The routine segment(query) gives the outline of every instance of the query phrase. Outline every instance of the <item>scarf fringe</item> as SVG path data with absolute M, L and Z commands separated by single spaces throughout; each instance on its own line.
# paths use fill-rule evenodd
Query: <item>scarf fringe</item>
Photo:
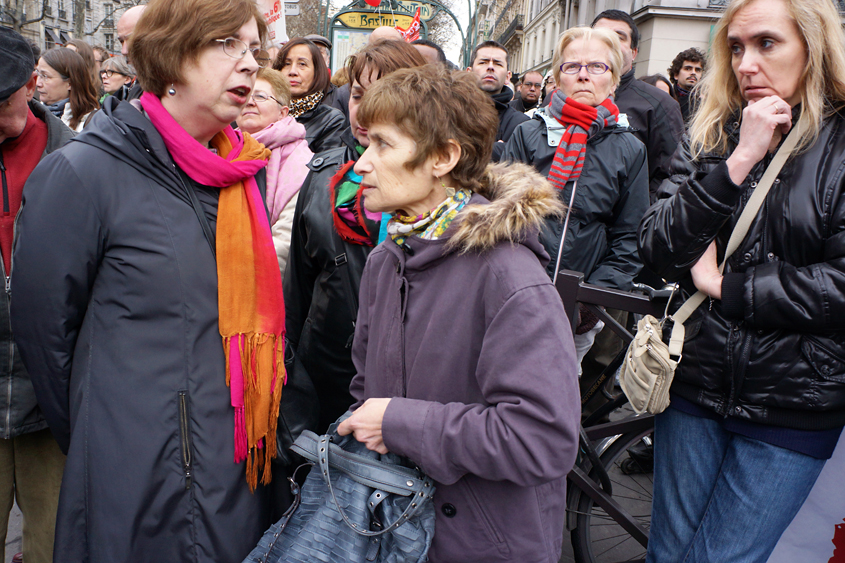
M 277 455 L 277 439 L 276 432 L 283 386 L 287 379 L 284 364 L 284 338 L 272 334 L 260 333 L 258 334 L 239 334 L 223 338 L 227 369 L 227 384 L 230 384 L 228 367 L 232 360 L 230 356 L 230 346 L 233 338 L 238 339 L 240 358 L 244 376 L 244 406 L 235 408 L 234 419 L 235 446 L 234 457 L 235 464 L 246 460 L 246 478 L 251 492 L 257 487 L 259 470 L 261 474 L 261 484 L 268 485 L 272 479 L 272 461 Z M 254 414 L 261 395 L 258 383 L 263 380 L 259 374 L 265 370 L 272 370 L 272 377 L 270 387 L 270 406 L 265 435 L 251 437 L 254 443 L 250 444 L 250 432 L 254 422 Z M 268 363 L 259 361 L 261 349 L 267 345 L 272 346 L 272 360 Z M 280 385 L 279 374 L 285 375 Z

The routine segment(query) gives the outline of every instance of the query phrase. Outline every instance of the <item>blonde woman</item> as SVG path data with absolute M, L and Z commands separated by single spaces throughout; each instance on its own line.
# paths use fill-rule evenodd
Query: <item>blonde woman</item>
M 839 438 L 845 419 L 845 254 L 845 185 L 841 171 L 845 162 L 845 119 L 841 112 L 845 98 L 845 50 L 838 12 L 831 0 L 733 0 L 717 25 L 706 75 L 700 85 L 705 99 L 691 126 L 685 161 L 672 182 L 663 183 L 658 201 L 642 220 L 639 241 L 643 261 L 659 274 L 691 291 L 701 290 L 711 298 L 687 322 L 687 338 L 672 388 L 670 408 L 656 417 L 654 500 L 648 562 L 766 561 L 782 533 L 801 506 Z M 739 216 L 784 137 L 799 123 L 807 127 L 800 144 L 781 170 L 745 238 L 721 274 L 716 268 Z

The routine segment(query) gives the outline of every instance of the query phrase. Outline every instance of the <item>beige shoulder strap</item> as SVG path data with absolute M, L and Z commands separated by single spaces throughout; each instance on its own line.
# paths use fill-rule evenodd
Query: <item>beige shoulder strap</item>
M 806 129 L 804 122 L 799 121 L 791 130 L 788 136 L 775 155 L 748 201 L 735 226 L 730 236 L 723 260 L 719 267 L 719 271 L 723 273 L 726 261 L 739 246 L 747 234 L 751 225 L 776 178 Z M 685 329 L 683 324 L 697 308 L 708 296 L 702 292 L 697 291 L 670 317 L 674 323 L 670 339 L 669 350 L 671 356 L 681 356 L 684 342 Z

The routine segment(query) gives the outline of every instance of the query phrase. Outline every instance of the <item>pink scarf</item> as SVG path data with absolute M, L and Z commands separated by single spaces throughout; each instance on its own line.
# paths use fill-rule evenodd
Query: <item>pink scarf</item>
M 253 137 L 272 151 L 267 168 L 267 187 L 265 200 L 270 213 L 270 224 L 275 224 L 284 208 L 299 191 L 309 171 L 307 165 L 314 153 L 310 150 L 305 139 L 306 131 L 304 126 L 289 115 L 253 135 Z

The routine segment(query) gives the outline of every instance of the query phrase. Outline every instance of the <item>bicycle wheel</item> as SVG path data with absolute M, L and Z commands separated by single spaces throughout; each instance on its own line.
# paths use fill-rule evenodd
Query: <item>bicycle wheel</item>
M 579 563 L 605 563 L 629 561 L 640 561 L 645 559 L 646 549 L 600 507 L 585 493 L 581 492 L 576 502 L 577 509 L 576 526 L 571 533 L 574 558 Z M 612 498 L 618 503 L 637 521 L 647 529 L 650 523 L 653 485 L 653 477 L 652 472 L 627 475 L 620 468 L 621 462 L 630 457 L 626 453 L 629 448 L 638 443 L 651 433 L 652 429 L 621 435 L 601 453 L 599 459 L 607 472 L 612 484 Z M 594 479 L 596 471 L 590 471 L 589 476 Z

